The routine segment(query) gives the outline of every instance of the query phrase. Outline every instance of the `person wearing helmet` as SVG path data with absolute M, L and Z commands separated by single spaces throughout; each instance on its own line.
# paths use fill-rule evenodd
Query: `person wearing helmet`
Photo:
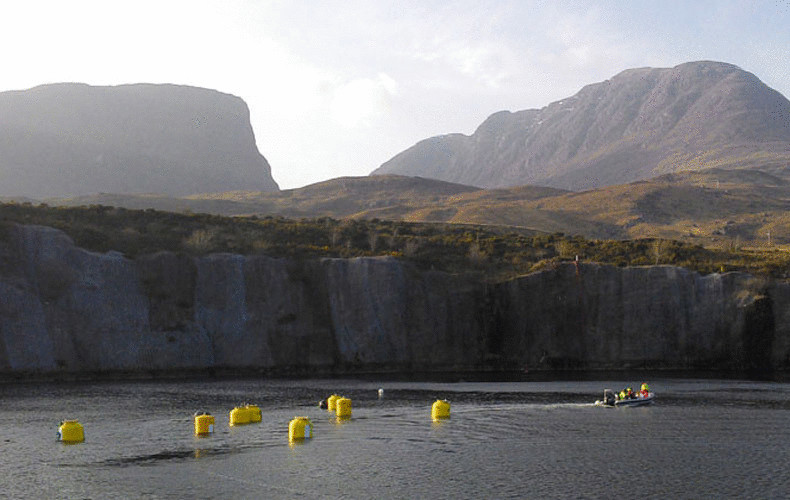
M 622 389 L 618 395 L 619 399 L 620 400 L 624 400 L 626 397 L 626 393 L 624 388 L 623 391 Z
M 647 397 L 649 393 L 649 387 L 647 383 L 642 383 L 641 387 L 641 391 L 642 397 Z
M 635 397 L 635 396 L 631 387 L 628 387 L 626 390 L 626 395 L 627 399 L 634 399 Z

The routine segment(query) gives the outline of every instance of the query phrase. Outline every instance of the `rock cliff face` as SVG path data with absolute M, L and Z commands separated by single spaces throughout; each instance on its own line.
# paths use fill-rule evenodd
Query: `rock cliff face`
M 529 367 L 562 369 L 590 367 L 605 368 L 697 368 L 750 369 L 784 368 L 788 366 L 790 327 L 788 320 L 788 285 L 770 284 L 743 273 L 714 274 L 705 276 L 680 268 L 664 266 L 619 269 L 608 266 L 570 264 L 553 271 L 537 273 L 497 286 L 492 295 L 495 303 L 493 316 L 497 322 L 493 337 L 495 350 L 506 363 L 521 363 Z
M 271 175 L 271 167 L 257 149 L 246 103 L 241 98 L 211 90 L 186 86 L 141 84 L 103 87 L 64 83 L 40 86 L 26 91 L 0 92 L 0 196 L 44 198 L 106 193 L 158 193 L 173 196 L 244 189 L 277 192 L 278 187 Z
M 418 269 L 392 258 L 330 259 L 302 262 L 258 256 L 212 255 L 200 259 L 163 252 L 130 261 L 117 253 L 97 254 L 75 247 L 69 238 L 55 229 L 18 225 L 0 237 L 0 372 L 77 372 L 175 370 L 195 368 L 248 368 L 287 371 L 308 369 L 339 373 L 362 369 L 401 370 L 502 369 L 696 368 L 761 369 L 790 367 L 790 286 L 766 283 L 741 273 L 701 276 L 676 267 L 620 268 L 570 264 L 496 285 L 486 285 L 471 279 Z

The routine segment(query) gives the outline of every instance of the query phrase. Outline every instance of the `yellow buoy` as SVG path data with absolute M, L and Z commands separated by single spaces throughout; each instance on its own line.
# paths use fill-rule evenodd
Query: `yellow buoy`
M 327 398 L 327 409 L 330 411 L 335 411 L 336 409 L 336 404 L 337 400 L 341 397 L 336 394 L 333 394 Z
M 194 421 L 195 435 L 205 435 L 210 434 L 214 432 L 215 418 L 214 416 L 207 412 L 196 412 L 194 416 Z
M 58 429 L 58 440 L 65 443 L 79 443 L 84 441 L 84 430 L 82 425 L 76 420 L 66 420 L 61 422 Z
M 262 413 L 260 408 L 256 405 L 249 405 L 248 403 L 245 407 L 249 414 L 249 419 L 250 423 L 256 423 L 261 422 L 262 418 Z
M 352 412 L 352 401 L 348 398 L 342 397 L 337 399 L 336 404 L 336 411 L 337 417 L 350 417 Z
M 308 417 L 294 417 L 289 424 L 289 441 L 303 440 L 304 439 L 312 438 L 313 425 Z
M 230 411 L 229 416 L 229 422 L 231 426 L 247 424 L 250 423 L 250 413 L 247 407 L 235 407 Z
M 438 400 L 433 403 L 432 408 L 431 414 L 433 419 L 441 419 L 450 418 L 450 403 L 446 400 Z

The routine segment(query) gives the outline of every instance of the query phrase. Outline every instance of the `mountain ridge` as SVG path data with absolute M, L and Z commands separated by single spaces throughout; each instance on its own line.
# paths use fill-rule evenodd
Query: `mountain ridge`
M 494 188 L 533 184 L 576 190 L 626 183 L 680 170 L 715 166 L 752 164 L 764 168 L 778 168 L 790 160 L 790 101 L 763 84 L 756 76 L 728 63 L 700 61 L 681 64 L 672 68 L 639 68 L 626 70 L 605 81 L 587 85 L 574 95 L 538 109 L 493 112 L 470 136 L 451 134 L 424 139 L 381 165 L 371 175 L 385 174 L 417 175 L 486 188 Z

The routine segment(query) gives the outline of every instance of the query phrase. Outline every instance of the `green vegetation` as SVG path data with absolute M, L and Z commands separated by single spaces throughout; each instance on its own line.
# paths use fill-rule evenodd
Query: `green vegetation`
M 503 227 L 472 225 L 372 220 L 300 219 L 277 217 L 229 217 L 201 214 L 181 214 L 151 210 L 132 210 L 94 205 L 86 207 L 53 207 L 24 204 L 0 204 L 0 240 L 6 239 L 11 224 L 35 224 L 58 228 L 70 236 L 78 246 L 97 252 L 118 251 L 130 258 L 160 251 L 168 251 L 192 255 L 225 252 L 305 259 L 327 257 L 348 257 L 388 255 L 414 262 L 422 268 L 457 273 L 475 273 L 492 280 L 500 280 L 553 266 L 560 262 L 574 260 L 577 255 L 585 262 L 596 262 L 624 266 L 665 264 L 684 267 L 704 273 L 739 270 L 782 279 L 787 278 L 790 267 L 790 252 L 775 250 L 747 250 L 734 245 L 728 248 L 713 249 L 678 241 L 658 239 L 618 240 L 596 240 Z

